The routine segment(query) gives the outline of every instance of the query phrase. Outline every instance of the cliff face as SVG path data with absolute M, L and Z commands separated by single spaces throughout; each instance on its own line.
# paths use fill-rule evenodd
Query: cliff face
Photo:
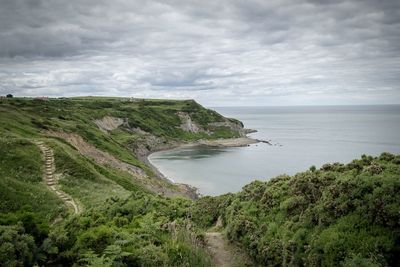
M 255 131 L 250 129 L 245 129 L 243 123 L 239 121 L 234 119 L 224 118 L 220 121 L 208 122 L 204 128 L 193 120 L 189 113 L 185 112 L 179 112 L 176 114 L 180 117 L 181 123 L 180 128 L 187 132 L 194 133 L 204 133 L 208 135 L 212 135 L 213 134 L 220 129 L 225 129 L 231 132 L 237 137 L 245 137 L 249 133 Z
M 175 185 L 166 180 L 149 165 L 146 156 L 152 151 L 174 147 L 181 143 L 243 136 L 243 125 L 239 122 L 228 119 L 214 111 L 206 109 L 192 100 L 181 101 L 142 99 L 135 101 L 129 99 L 119 98 L 85 97 L 41 100 L 37 99 L 21 98 L 8 99 L 0 101 L 0 122 L 3 127 L 0 130 L 0 137 L 7 138 L 23 138 L 29 140 L 41 139 L 53 145 L 55 152 L 59 151 L 58 164 L 63 167 L 69 161 L 97 171 L 93 172 L 94 177 L 112 182 L 125 190 L 137 186 L 141 186 L 145 189 L 161 194 L 169 196 L 175 195 L 194 196 L 191 188 L 181 185 Z M 103 171 L 99 173 L 99 168 L 106 168 L 115 172 L 116 177 Z M 64 175 L 66 186 L 77 177 Z M 75 166 L 67 166 L 64 171 L 74 173 Z M 89 192 L 88 196 L 94 198 L 95 192 Z M 117 173 L 122 173 L 123 178 Z
M 180 128 L 185 131 L 187 132 L 194 133 L 198 133 L 201 131 L 205 132 L 204 131 L 204 130 L 200 128 L 200 126 L 192 120 L 189 114 L 185 112 L 177 112 L 177 114 L 181 120 L 181 123 Z

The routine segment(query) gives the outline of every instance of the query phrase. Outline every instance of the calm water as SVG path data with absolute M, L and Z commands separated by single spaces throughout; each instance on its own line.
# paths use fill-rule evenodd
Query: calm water
M 364 154 L 378 155 L 382 152 L 400 153 L 400 106 L 352 106 L 308 107 L 236 107 L 214 108 L 224 116 L 237 118 L 244 122 L 245 127 L 259 130 L 250 137 L 270 140 L 273 145 L 257 144 L 248 147 L 230 148 L 213 148 L 199 147 L 185 148 L 155 153 L 150 156 L 150 161 L 165 175 L 176 182 L 185 183 L 195 186 L 205 195 L 217 195 L 225 193 L 238 191 L 246 184 L 256 179 L 267 180 L 277 175 L 285 173 L 290 175 L 307 169 L 312 165 L 319 166 L 327 162 L 341 162 L 345 163 Z

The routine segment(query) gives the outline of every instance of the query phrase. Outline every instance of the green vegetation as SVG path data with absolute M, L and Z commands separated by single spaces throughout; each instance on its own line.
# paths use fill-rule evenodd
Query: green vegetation
M 86 97 L 88 98 L 51 99 L 9 98 L 0 101 L 0 185 L 0 266 L 64 265 L 89 266 L 211 266 L 210 257 L 205 251 L 202 231 L 189 220 L 191 200 L 179 198 L 168 199 L 158 195 L 166 192 L 170 195 L 179 195 L 179 187 L 168 182 L 158 179 L 150 168 L 139 159 L 136 149 L 148 151 L 177 142 L 196 140 L 202 138 L 212 139 L 239 134 L 223 127 L 209 127 L 208 123 L 226 120 L 221 115 L 205 109 L 193 101 L 139 100 L 112 98 Z M 61 190 L 74 198 L 84 210 L 81 214 L 72 216 L 63 202 L 43 183 L 44 159 L 38 147 L 33 143 L 35 139 L 43 142 L 54 151 L 55 167 Z M 195 133 L 182 130 L 179 112 L 187 112 L 194 122 L 203 128 L 202 132 Z M 124 121 L 111 129 L 101 129 L 95 120 L 102 120 L 105 116 Z M 126 166 L 143 170 L 142 174 L 134 174 L 119 166 Z M 105 159 L 111 156 L 117 164 L 109 165 Z
M 211 266 L 211 258 L 203 249 L 203 236 L 188 219 L 190 204 L 190 200 L 178 199 L 168 199 L 137 191 L 127 199 L 110 198 L 101 205 L 90 209 L 77 217 L 70 217 L 54 226 L 49 230 L 48 224 L 40 220 L 38 216 L 33 213 L 22 212 L 14 214 L 5 214 L 0 217 L 0 262 L 5 266 L 31 266 L 35 264 L 43 265 L 44 264 L 68 266 L 75 264 L 79 266 Z
M 59 214 L 67 212 L 60 199 L 49 191 L 42 181 L 43 164 L 40 152 L 37 146 L 25 140 L 11 139 L 0 139 L 0 213 L 15 212 L 23 209 L 25 205 L 30 205 L 34 212 L 39 214 L 43 218 L 49 220 L 53 219 Z
M 64 191 L 80 199 L 83 205 L 91 203 L 99 203 L 109 196 L 108 191 L 126 195 L 132 190 L 139 187 L 148 189 L 158 192 L 164 192 L 167 187 L 167 195 L 182 194 L 178 187 L 170 183 L 159 179 L 150 167 L 141 160 L 150 151 L 188 141 L 231 137 L 238 136 L 238 132 L 223 126 L 217 127 L 210 125 L 227 119 L 213 111 L 206 109 L 192 100 L 181 101 L 167 100 L 94 97 L 80 97 L 76 98 L 44 99 L 18 98 L 1 99 L 0 104 L 0 139 L 5 140 L 24 140 L 28 143 L 34 139 L 40 139 L 54 148 L 56 159 L 56 167 L 62 175 L 61 183 Z M 123 164 L 129 164 L 143 170 L 146 177 L 139 177 L 117 168 L 102 164 L 92 158 L 88 158 L 87 154 L 97 156 L 97 151 L 88 151 L 84 156 L 79 149 L 83 146 L 89 145 L 114 157 Z M 182 121 L 178 114 L 182 112 L 186 113 L 202 130 L 198 132 L 190 132 L 181 128 Z M 116 125 L 107 129 L 107 121 L 102 121 L 106 118 L 117 121 Z M 82 138 L 88 144 L 74 143 L 67 139 Z M 38 150 L 32 145 L 37 155 Z M 27 151 L 27 155 L 31 154 L 32 151 Z M 36 161 L 41 157 L 35 157 Z M 103 123 L 106 129 L 102 128 Z
M 379 157 L 365 156 L 346 165 L 340 164 L 326 164 L 319 170 L 313 168 L 309 171 L 290 176 L 279 176 L 267 182 L 256 181 L 244 187 L 242 191 L 236 194 L 229 194 L 214 198 L 203 198 L 196 203 L 194 219 L 200 226 L 207 227 L 213 225 L 219 216 L 223 218 L 226 234 L 230 241 L 241 244 L 258 263 L 268 266 L 400 266 L 400 200 L 397 195 L 400 190 L 400 157 L 384 153 Z
M 169 199 L 156 195 L 130 179 L 126 173 L 99 165 L 77 153 L 71 147 L 56 140 L 48 141 L 54 147 L 57 169 L 63 173 L 61 188 L 87 207 L 83 213 L 75 216 L 68 216 L 67 209 L 63 202 L 42 183 L 42 159 L 38 148 L 27 140 L 5 139 L 0 141 L 0 152 L 2 156 L 0 167 L 1 196 L 0 231 L 0 266 L 10 266 L 57 265 L 70 266 L 74 264 L 78 266 L 210 266 L 210 256 L 205 252 L 202 232 L 189 220 L 191 200 L 180 198 Z
M 177 143 L 205 138 L 209 139 L 239 136 L 239 132 L 227 126 L 215 126 L 228 121 L 239 127 L 243 126 L 239 121 L 225 118 L 213 111 L 205 109 L 194 101 L 134 100 L 119 98 L 85 97 L 79 98 L 46 100 L 17 98 L 1 99 L 0 104 L 0 239 L 0 266 L 213 266 L 212 261 L 205 244 L 205 232 L 221 230 L 232 243 L 243 248 L 256 263 L 262 266 L 400 266 L 400 201 L 396 194 L 400 191 L 400 156 L 384 153 L 378 157 L 365 156 L 348 164 L 327 164 L 318 169 L 313 165 L 305 172 L 290 176 L 283 175 L 266 182 L 257 181 L 245 186 L 241 192 L 196 200 L 187 199 L 177 186 L 159 179 L 141 159 L 147 152 Z M 40 140 L 53 150 L 57 175 L 61 189 L 83 207 L 83 213 L 73 215 L 64 203 L 42 180 L 44 169 L 44 158 L 33 140 Z M 203 131 L 193 132 L 182 129 L 180 115 L 183 111 Z M 101 120 L 106 116 L 114 118 L 118 125 L 109 129 L 101 129 L 94 120 Z M 135 169 L 137 173 L 127 171 L 126 166 Z M 219 218 L 223 226 L 215 226 Z
M 69 146 L 53 139 L 50 143 L 54 151 L 56 169 L 58 173 L 62 174 L 60 181 L 61 189 L 73 197 L 79 200 L 84 207 L 88 207 L 100 205 L 108 198 L 117 196 L 124 197 L 128 197 L 131 190 L 140 188 L 146 190 L 139 184 L 128 174 L 109 167 L 102 166 L 87 158 L 81 155 Z
M 82 97 L 84 98 L 69 98 L 42 100 L 38 99 L 22 98 L 4 99 L 0 101 L 1 121 L 4 125 L 0 133 L 4 136 L 15 135 L 26 136 L 38 135 L 40 130 L 58 130 L 78 132 L 96 145 L 104 145 L 102 133 L 92 120 L 110 116 L 126 119 L 129 126 L 119 127 L 125 133 L 133 134 L 132 141 L 141 134 L 132 132 L 132 128 L 138 128 L 150 134 L 168 139 L 191 140 L 202 138 L 214 139 L 220 137 L 218 132 L 203 133 L 188 133 L 180 128 L 181 120 L 176 112 L 185 112 L 189 114 L 194 122 L 201 126 L 206 130 L 211 130 L 209 123 L 225 121 L 224 117 L 214 111 L 206 109 L 192 100 L 179 101 L 173 100 L 132 100 L 121 98 Z M 237 136 L 236 132 L 231 132 L 230 136 Z M 114 138 L 117 144 L 119 138 Z

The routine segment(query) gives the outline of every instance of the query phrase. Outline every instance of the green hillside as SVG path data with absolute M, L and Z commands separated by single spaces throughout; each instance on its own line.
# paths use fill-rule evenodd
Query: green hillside
M 400 200 L 398 196 L 400 189 L 400 156 L 384 153 L 379 157 L 365 156 L 346 165 L 337 163 L 323 165 L 318 171 L 314 166 L 308 171 L 291 176 L 282 175 L 265 182 L 257 181 L 245 186 L 241 192 L 213 198 L 202 198 L 196 204 L 198 213 L 194 216 L 195 221 L 204 227 L 208 227 L 214 224 L 219 216 L 222 220 L 227 237 L 230 241 L 241 245 L 261 266 L 400 266 Z
M 28 148 L 27 155 L 36 155 L 35 159 L 38 160 L 39 151 L 33 145 L 29 145 L 32 140 L 42 140 L 54 149 L 56 167 L 63 176 L 61 180 L 63 188 L 80 199 L 84 204 L 101 202 L 109 196 L 102 191 L 111 191 L 119 195 L 140 187 L 145 188 L 151 191 L 168 195 L 186 195 L 185 190 L 164 180 L 160 180 L 149 166 L 145 164 L 146 155 L 151 151 L 173 146 L 181 143 L 202 139 L 213 139 L 239 136 L 240 133 L 224 126 L 213 126 L 212 123 L 227 121 L 242 127 L 241 123 L 234 120 L 228 120 L 215 112 L 204 108 L 192 100 L 183 101 L 161 100 L 149 100 L 121 98 L 82 97 L 84 98 L 38 99 L 24 98 L 4 99 L 0 100 L 0 138 L 2 143 L 18 142 Z M 193 124 L 200 128 L 195 133 L 181 128 L 182 120 L 178 115 L 182 113 L 190 117 Z M 136 173 L 126 173 L 128 168 L 137 169 Z M 107 163 L 111 157 L 114 163 L 111 167 Z M 40 173 L 40 162 L 36 171 Z M 4 147 L 3 151 L 7 151 L 8 147 Z M 36 178 L 40 183 L 40 175 Z
M 205 197 L 195 200 L 193 190 L 189 186 L 173 184 L 159 176 L 147 163 L 146 156 L 150 152 L 201 139 L 217 139 L 243 136 L 245 132 L 241 122 L 227 118 L 192 101 L 152 100 L 121 98 L 83 97 L 79 98 L 45 99 L 17 98 L 0 100 L 0 266 L 214 266 L 216 257 L 208 250 L 207 232 L 222 233 L 222 240 L 226 239 L 237 266 L 400 266 L 400 201 L 396 194 L 400 191 L 400 156 L 385 153 L 378 157 L 365 156 L 348 164 L 329 164 L 291 176 L 279 176 L 267 182 L 256 181 L 244 187 L 241 192 L 215 197 Z M 71 202 L 79 207 L 78 212 L 71 207 Z
M 210 266 L 210 256 L 206 253 L 202 231 L 189 221 L 189 208 L 192 204 L 189 199 L 195 196 L 193 190 L 187 186 L 173 184 L 159 177 L 146 162 L 146 155 L 152 151 L 202 139 L 212 139 L 242 136 L 243 125 L 237 120 L 228 119 L 213 111 L 204 108 L 192 100 L 179 101 L 120 98 L 85 97 L 79 98 L 45 99 L 17 98 L 0 100 L 0 223 L 0 266 L 30 266 L 34 264 L 98 266 L 124 265 L 133 266 Z M 73 209 L 57 195 L 56 191 L 68 195 L 83 211 L 75 215 Z M 48 168 L 37 142 L 42 143 L 50 151 L 54 170 Z M 56 182 L 53 190 L 43 180 L 43 175 L 48 172 Z

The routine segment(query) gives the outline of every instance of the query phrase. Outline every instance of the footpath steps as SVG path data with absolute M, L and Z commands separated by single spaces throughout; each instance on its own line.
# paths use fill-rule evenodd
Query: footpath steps
M 42 141 L 33 141 L 39 148 L 44 156 L 44 164 L 45 170 L 43 178 L 44 182 L 66 205 L 72 207 L 75 214 L 81 213 L 79 207 L 73 198 L 61 190 L 59 189 L 58 180 L 55 175 L 55 171 L 54 156 L 53 150 L 49 147 Z

